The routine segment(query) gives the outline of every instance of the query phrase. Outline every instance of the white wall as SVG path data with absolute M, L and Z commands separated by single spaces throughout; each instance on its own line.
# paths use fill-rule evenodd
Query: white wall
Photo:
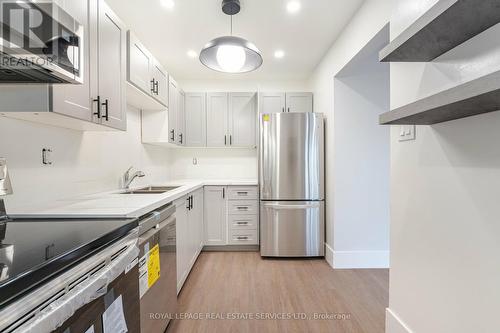
M 168 150 L 152 146 L 142 145 L 140 139 L 140 112 L 129 107 L 128 114 L 128 132 L 82 132 L 18 120 L 0 117 L 0 155 L 7 158 L 14 194 L 5 198 L 7 209 L 37 203 L 49 202 L 55 199 L 108 190 L 117 189 L 120 184 L 120 177 L 129 166 L 134 166 L 146 173 L 146 177 L 136 180 L 134 184 L 146 184 L 166 181 L 168 177 Z M 41 162 L 41 148 L 52 148 L 53 166 L 44 166 Z
M 170 175 L 170 179 L 257 179 L 257 149 L 217 149 L 213 148 L 207 149 L 192 149 L 175 149 L 170 151 L 171 156 Z M 193 164 L 193 158 L 196 158 L 197 164 Z
M 378 62 L 378 51 L 389 42 L 389 29 L 386 25 L 335 78 L 334 87 L 334 189 L 333 205 L 334 209 L 334 247 L 333 262 L 335 268 L 389 268 L 389 215 L 390 127 L 378 125 L 378 116 L 389 110 L 389 64 Z
M 500 155 L 498 147 L 500 140 L 500 113 L 496 112 L 430 126 L 417 126 L 417 141 L 402 143 L 397 142 L 398 127 L 394 126 L 391 131 L 391 248 L 390 303 L 387 315 L 387 332 L 445 333 L 498 332 L 500 321 L 498 314 L 500 307 L 500 267 L 499 263 L 500 243 L 500 206 L 497 201 L 500 196 Z M 500 63 L 499 24 L 430 63 L 405 63 L 391 64 L 391 106 L 396 107 L 499 69 Z M 395 37 L 433 4 L 437 0 L 397 0 L 391 20 L 391 38 Z
M 320 63 L 314 71 L 309 84 L 315 95 L 315 111 L 325 113 L 326 123 L 326 191 L 327 208 L 326 213 L 326 223 L 327 259 L 333 266 L 334 232 L 334 207 L 333 203 L 334 193 L 334 147 L 334 78 L 345 65 L 387 24 L 389 20 L 391 1 L 385 0 L 367 0 L 355 15 Z

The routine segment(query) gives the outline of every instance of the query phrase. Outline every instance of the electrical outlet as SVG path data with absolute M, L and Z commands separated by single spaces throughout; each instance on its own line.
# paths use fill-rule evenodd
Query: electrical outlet
M 45 165 L 52 165 L 52 150 L 48 148 L 43 148 L 42 151 L 42 164 Z
M 400 142 L 414 140 L 416 139 L 416 126 L 414 125 L 401 125 L 400 128 L 399 136 L 399 140 Z

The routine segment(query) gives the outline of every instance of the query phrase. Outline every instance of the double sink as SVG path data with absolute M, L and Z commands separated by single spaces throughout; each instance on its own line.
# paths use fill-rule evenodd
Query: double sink
M 146 187 L 132 190 L 128 190 L 123 192 L 120 192 L 120 194 L 162 194 L 176 189 L 180 187 L 178 186 L 150 186 Z

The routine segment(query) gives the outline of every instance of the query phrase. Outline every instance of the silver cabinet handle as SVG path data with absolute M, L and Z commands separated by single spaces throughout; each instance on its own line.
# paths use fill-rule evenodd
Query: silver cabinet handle
M 248 240 L 248 236 L 239 236 L 235 238 L 238 240 Z
M 245 191 L 238 191 L 237 194 L 240 195 L 246 195 L 249 193 Z
M 235 208 L 239 209 L 237 210 L 247 210 L 250 208 L 247 206 L 240 206 Z
M 250 223 L 247 221 L 239 221 L 235 223 L 238 225 L 247 225 Z
M 314 203 L 302 204 L 298 205 L 288 204 L 277 204 L 265 203 L 263 206 L 267 208 L 276 209 L 300 209 L 319 208 L 321 203 L 317 202 L 312 202 Z

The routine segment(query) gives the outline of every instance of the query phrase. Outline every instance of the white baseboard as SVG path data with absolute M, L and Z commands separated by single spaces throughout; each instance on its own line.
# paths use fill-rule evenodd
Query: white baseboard
M 333 268 L 333 254 L 334 252 L 332 248 L 326 243 L 325 244 L 325 258 L 328 264 Z
M 387 308 L 386 309 L 386 328 L 385 332 L 388 333 L 412 333 L 412 332 L 408 327 L 391 309 Z
M 336 269 L 354 269 L 377 268 L 389 268 L 389 251 L 333 251 L 333 263 L 332 267 Z

